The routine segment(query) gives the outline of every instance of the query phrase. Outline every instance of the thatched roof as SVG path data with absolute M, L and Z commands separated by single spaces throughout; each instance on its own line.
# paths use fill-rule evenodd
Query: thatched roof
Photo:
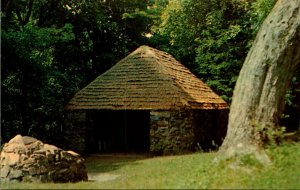
M 223 109 L 228 108 L 226 102 L 217 95 L 205 84 L 180 63 L 169 54 L 147 46 L 141 46 L 136 50 L 125 58 L 120 61 L 110 69 L 98 77 L 74 96 L 65 108 L 70 110 L 77 109 L 100 109 L 123 110 L 162 110 L 177 109 L 181 107 L 188 107 L 192 109 Z

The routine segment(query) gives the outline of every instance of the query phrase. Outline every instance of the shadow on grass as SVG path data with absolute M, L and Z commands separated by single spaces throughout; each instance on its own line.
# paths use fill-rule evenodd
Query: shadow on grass
M 89 155 L 85 158 L 85 162 L 86 168 L 88 173 L 104 173 L 112 171 L 117 170 L 127 165 L 135 165 L 139 164 L 135 161 L 143 160 L 149 158 L 150 158 L 150 156 L 146 154 L 92 154 L 94 155 Z

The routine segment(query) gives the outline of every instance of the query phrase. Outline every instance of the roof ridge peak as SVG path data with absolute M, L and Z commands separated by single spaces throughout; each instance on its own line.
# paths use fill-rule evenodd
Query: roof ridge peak
M 221 109 L 228 108 L 224 100 L 217 95 L 203 82 L 199 79 L 187 68 L 170 54 L 146 45 L 142 45 L 101 75 L 97 77 L 89 84 L 76 94 L 70 101 L 65 109 L 108 109 L 119 110 L 130 109 L 137 110 L 141 109 L 148 110 L 163 110 L 189 106 L 193 109 Z

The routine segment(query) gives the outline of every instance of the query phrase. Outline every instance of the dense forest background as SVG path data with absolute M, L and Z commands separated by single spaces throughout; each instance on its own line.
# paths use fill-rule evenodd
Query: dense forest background
M 277 0 L 127 0 L 3 0 L 2 5 L 1 18 L 2 22 L 1 35 L 1 112 L 1 140 L 5 142 L 16 134 L 31 135 L 49 143 L 59 145 L 63 137 L 64 119 L 64 107 L 76 92 L 112 66 L 135 49 L 141 45 L 148 45 L 167 52 L 171 54 L 211 87 L 214 91 L 230 104 L 235 82 L 251 44 L 263 21 Z M 286 96 L 286 111 L 281 124 L 286 126 L 288 131 L 297 130 L 299 126 L 300 104 L 300 69 L 294 75 L 291 87 Z

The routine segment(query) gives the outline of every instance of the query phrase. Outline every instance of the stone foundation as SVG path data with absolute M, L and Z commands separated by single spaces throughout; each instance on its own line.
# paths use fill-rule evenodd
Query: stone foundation
M 194 151 L 209 151 L 218 148 L 222 143 L 223 139 L 226 135 L 229 109 L 221 110 L 196 110 L 182 109 L 180 110 L 150 111 L 150 152 L 157 154 L 179 154 Z M 65 127 L 65 145 L 64 149 L 71 149 L 81 153 L 86 153 L 87 149 L 92 147 L 86 147 L 86 138 L 90 141 L 93 139 L 88 135 L 92 132 L 89 127 L 92 121 L 87 121 L 89 118 L 86 111 L 73 111 L 67 113 Z M 97 141 L 94 146 L 98 146 Z
M 228 119 L 228 115 L 229 110 L 187 110 L 165 111 L 150 111 L 150 152 L 158 154 L 175 154 L 196 151 L 207 151 L 217 149 L 221 144 L 226 135 Z
M 193 120 L 191 112 L 184 110 L 178 110 L 174 111 L 150 111 L 150 152 L 158 154 L 174 154 L 188 152 L 192 150 L 193 146 L 194 138 L 195 138 L 193 130 Z

